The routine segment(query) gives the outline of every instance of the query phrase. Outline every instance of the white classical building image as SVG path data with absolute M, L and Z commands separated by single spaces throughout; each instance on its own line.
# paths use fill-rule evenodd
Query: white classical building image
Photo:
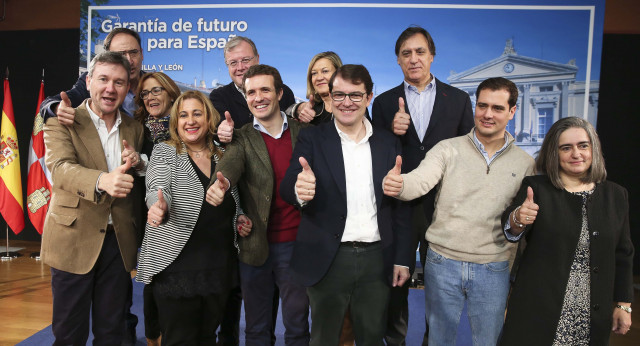
M 576 75 L 579 69 L 574 59 L 566 63 L 556 62 L 518 55 L 514 47 L 513 40 L 508 38 L 504 51 L 501 56 L 459 73 L 454 73 L 447 78 L 449 84 L 467 92 L 470 96 L 472 104 L 475 110 L 476 89 L 480 82 L 491 77 L 504 77 L 514 82 L 519 90 L 519 94 L 515 116 L 508 124 L 507 129 L 515 138 L 519 146 L 535 157 L 548 130 L 553 123 L 559 119 L 570 116 L 583 117 L 595 125 L 597 116 L 599 81 L 593 79 L 588 86 L 588 96 L 585 91 L 587 84 L 583 81 L 576 81 Z M 585 106 L 585 97 L 589 99 Z

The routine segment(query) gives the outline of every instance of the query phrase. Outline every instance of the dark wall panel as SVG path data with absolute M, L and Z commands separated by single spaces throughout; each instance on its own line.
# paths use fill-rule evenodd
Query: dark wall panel
M 6 31 L 0 31 L 0 75 L 4 81 L 6 67 L 9 67 L 9 77 L 19 142 L 23 191 L 23 200 L 26 208 L 26 182 L 29 147 L 31 132 L 36 109 L 41 77 L 43 67 L 45 71 L 45 95 L 50 95 L 71 88 L 77 79 L 78 71 L 79 51 L 78 47 L 79 37 L 79 29 L 66 29 L 62 30 Z M 10 239 L 39 240 L 40 237 L 27 218 L 24 229 L 17 237 L 10 232 Z M 0 222 L 0 238 L 4 239 L 6 224 L 2 218 Z M 5 98 L 0 92 L 0 106 Z M 5 245 L 3 240 L 0 244 Z
M 640 97 L 640 70 L 637 65 L 640 54 L 640 35 L 612 34 L 605 34 L 603 42 L 603 54 L 601 72 L 597 129 L 601 140 L 609 179 L 627 188 L 629 192 L 631 236 L 636 249 L 636 254 L 634 260 L 634 272 L 640 275 L 640 181 L 637 167 L 640 165 L 640 113 L 638 109 L 638 101 Z

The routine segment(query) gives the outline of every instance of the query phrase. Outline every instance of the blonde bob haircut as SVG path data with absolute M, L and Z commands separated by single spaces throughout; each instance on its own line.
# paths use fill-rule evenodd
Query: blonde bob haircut
M 336 70 L 343 65 L 341 58 L 333 51 L 327 51 L 316 54 L 311 60 L 308 67 L 307 78 L 307 97 L 313 97 L 315 102 L 322 102 L 321 96 L 317 94 L 311 80 L 312 80 L 311 75 L 314 64 L 319 60 L 324 58 L 329 60 L 333 65 L 335 70 Z
M 206 136 L 206 144 L 209 149 L 210 154 L 209 157 L 212 157 L 216 153 L 220 159 L 222 157 L 222 153 L 214 144 L 214 139 L 217 133 L 217 125 L 220 121 L 220 116 L 213 106 L 209 98 L 199 91 L 190 90 L 183 93 L 176 99 L 172 107 L 170 114 L 169 127 L 170 139 L 166 142 L 176 148 L 176 151 L 179 155 L 186 147 L 178 133 L 178 121 L 184 100 L 190 99 L 194 99 L 200 102 L 203 106 L 208 126 L 208 130 Z
M 607 175 L 604 162 L 600 141 L 595 129 L 587 120 L 575 117 L 567 117 L 559 120 L 553 124 L 544 139 L 538 156 L 536 160 L 536 173 L 548 175 L 552 183 L 556 188 L 563 189 L 564 185 L 560 177 L 559 138 L 563 132 L 571 128 L 579 128 L 585 130 L 590 142 L 592 153 L 592 161 L 591 166 L 586 175 L 580 179 L 584 183 L 599 183 L 604 181 Z

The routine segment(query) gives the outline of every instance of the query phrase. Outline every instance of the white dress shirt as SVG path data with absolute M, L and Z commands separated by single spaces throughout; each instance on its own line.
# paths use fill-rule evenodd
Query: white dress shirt
M 121 143 L 119 133 L 119 127 L 121 123 L 121 115 L 119 109 L 116 114 L 116 119 L 114 124 L 110 131 L 107 128 L 105 121 L 101 119 L 98 115 L 94 113 L 90 106 L 91 101 L 88 101 L 87 105 L 87 109 L 93 123 L 96 128 L 105 156 L 109 173 L 121 165 Z M 110 213 L 108 223 L 112 225 L 112 219 Z M 96 182 L 96 190 L 100 192 L 97 188 L 98 182 Z M 99 182 L 100 179 L 101 175 L 98 179 Z
M 357 143 L 335 125 L 341 142 L 345 172 L 347 203 L 347 215 L 345 227 L 341 241 L 375 242 L 381 239 L 378 227 L 376 201 L 372 173 L 372 159 L 369 139 L 373 132 L 370 122 L 365 117 L 363 121 L 365 128 L 365 136 Z

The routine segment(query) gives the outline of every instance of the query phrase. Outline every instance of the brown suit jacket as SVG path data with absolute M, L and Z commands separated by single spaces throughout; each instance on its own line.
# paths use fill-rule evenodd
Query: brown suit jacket
M 85 274 L 92 269 L 101 251 L 110 212 L 126 271 L 130 271 L 135 267 L 137 247 L 136 240 L 136 232 L 141 229 L 140 213 L 136 212 L 141 204 L 143 186 L 136 186 L 126 198 L 114 198 L 106 193 L 96 194 L 96 183 L 100 174 L 108 171 L 105 155 L 96 129 L 87 110 L 88 106 L 86 99 L 76 110 L 75 126 L 67 127 L 59 124 L 56 117 L 49 118 L 44 128 L 44 139 L 46 147 L 45 162 L 52 175 L 53 185 L 51 201 L 45 221 L 42 239 L 41 256 L 44 262 L 54 268 L 77 274 Z M 144 137 L 142 125 L 124 114 L 119 129 L 120 140 L 124 139 L 139 152 L 142 147 Z
M 220 171 L 230 182 L 232 186 L 238 185 L 243 209 L 246 214 L 253 222 L 252 232 L 246 237 L 238 237 L 238 243 L 240 248 L 239 259 L 244 263 L 255 266 L 263 265 L 269 254 L 267 235 L 267 229 L 272 200 L 274 185 L 274 172 L 266 145 L 260 132 L 253 128 L 253 123 L 248 123 L 240 129 L 234 131 L 232 144 L 228 145 L 224 155 L 216 167 L 216 172 Z M 301 126 L 297 121 L 289 120 L 288 122 L 292 143 L 294 148 Z M 215 182 L 216 175 L 212 174 L 212 182 Z

